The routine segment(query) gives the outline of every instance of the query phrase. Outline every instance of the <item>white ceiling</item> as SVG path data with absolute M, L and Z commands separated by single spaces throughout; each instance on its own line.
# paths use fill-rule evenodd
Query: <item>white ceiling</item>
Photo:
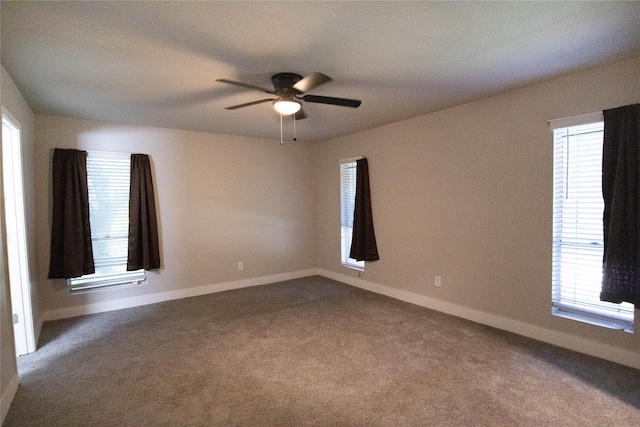
M 360 109 L 304 103 L 308 118 L 296 124 L 298 141 L 320 141 L 432 112 L 593 67 L 640 55 L 640 2 L 173 2 L 1 2 L 1 62 L 35 113 L 274 139 L 280 139 L 279 117 L 268 102 L 230 112 L 223 107 L 265 98 L 266 94 L 215 82 L 222 77 L 272 89 L 270 76 L 281 71 L 305 75 L 313 71 L 329 75 L 335 80 L 313 90 L 310 94 L 361 99 Z M 285 132 L 291 132 L 291 122 L 285 122 Z

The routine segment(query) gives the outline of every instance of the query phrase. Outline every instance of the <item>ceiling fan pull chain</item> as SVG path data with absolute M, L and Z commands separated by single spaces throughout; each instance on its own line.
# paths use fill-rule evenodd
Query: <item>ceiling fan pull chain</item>
M 293 114 L 293 141 L 297 141 L 296 136 L 296 114 Z
M 281 132 L 281 145 L 283 145 L 283 123 L 282 114 L 280 114 L 280 118 Z

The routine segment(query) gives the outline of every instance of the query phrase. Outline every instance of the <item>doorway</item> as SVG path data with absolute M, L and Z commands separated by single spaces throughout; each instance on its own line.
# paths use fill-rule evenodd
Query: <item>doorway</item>
M 35 351 L 35 340 L 33 318 L 31 307 L 31 297 L 28 267 L 23 186 L 20 125 L 3 106 L 2 109 L 2 167 L 4 187 L 6 234 L 10 289 L 16 351 L 17 356 L 26 354 Z

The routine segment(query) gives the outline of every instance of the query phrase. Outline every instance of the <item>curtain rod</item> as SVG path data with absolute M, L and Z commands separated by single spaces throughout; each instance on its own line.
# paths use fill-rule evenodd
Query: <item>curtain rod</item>
M 337 162 L 341 164 L 346 163 L 350 163 L 365 158 L 362 156 L 356 156 L 358 157 L 354 157 L 342 159 L 338 160 Z

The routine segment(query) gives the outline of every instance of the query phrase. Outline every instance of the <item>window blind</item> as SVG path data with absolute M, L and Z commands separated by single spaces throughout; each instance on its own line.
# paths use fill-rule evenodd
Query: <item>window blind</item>
M 355 202 L 356 180 L 357 164 L 354 160 L 353 162 L 340 163 L 340 183 L 341 205 L 341 260 L 342 264 L 348 267 L 364 270 L 364 261 L 357 261 L 349 257 L 352 239 Z
M 141 281 L 145 279 L 145 270 L 130 272 L 126 271 L 127 259 L 129 215 L 130 169 L 130 155 L 126 154 L 89 152 L 87 159 L 87 170 L 91 232 L 95 269 L 95 274 L 86 275 L 76 279 L 70 279 L 71 290 L 85 289 Z
M 552 309 L 554 314 L 605 326 L 633 331 L 634 307 L 628 303 L 616 304 L 599 301 L 602 277 L 602 262 L 604 245 L 602 220 L 604 207 L 601 184 L 602 174 L 602 151 L 604 123 L 599 122 L 554 129 L 553 245 L 552 278 Z

